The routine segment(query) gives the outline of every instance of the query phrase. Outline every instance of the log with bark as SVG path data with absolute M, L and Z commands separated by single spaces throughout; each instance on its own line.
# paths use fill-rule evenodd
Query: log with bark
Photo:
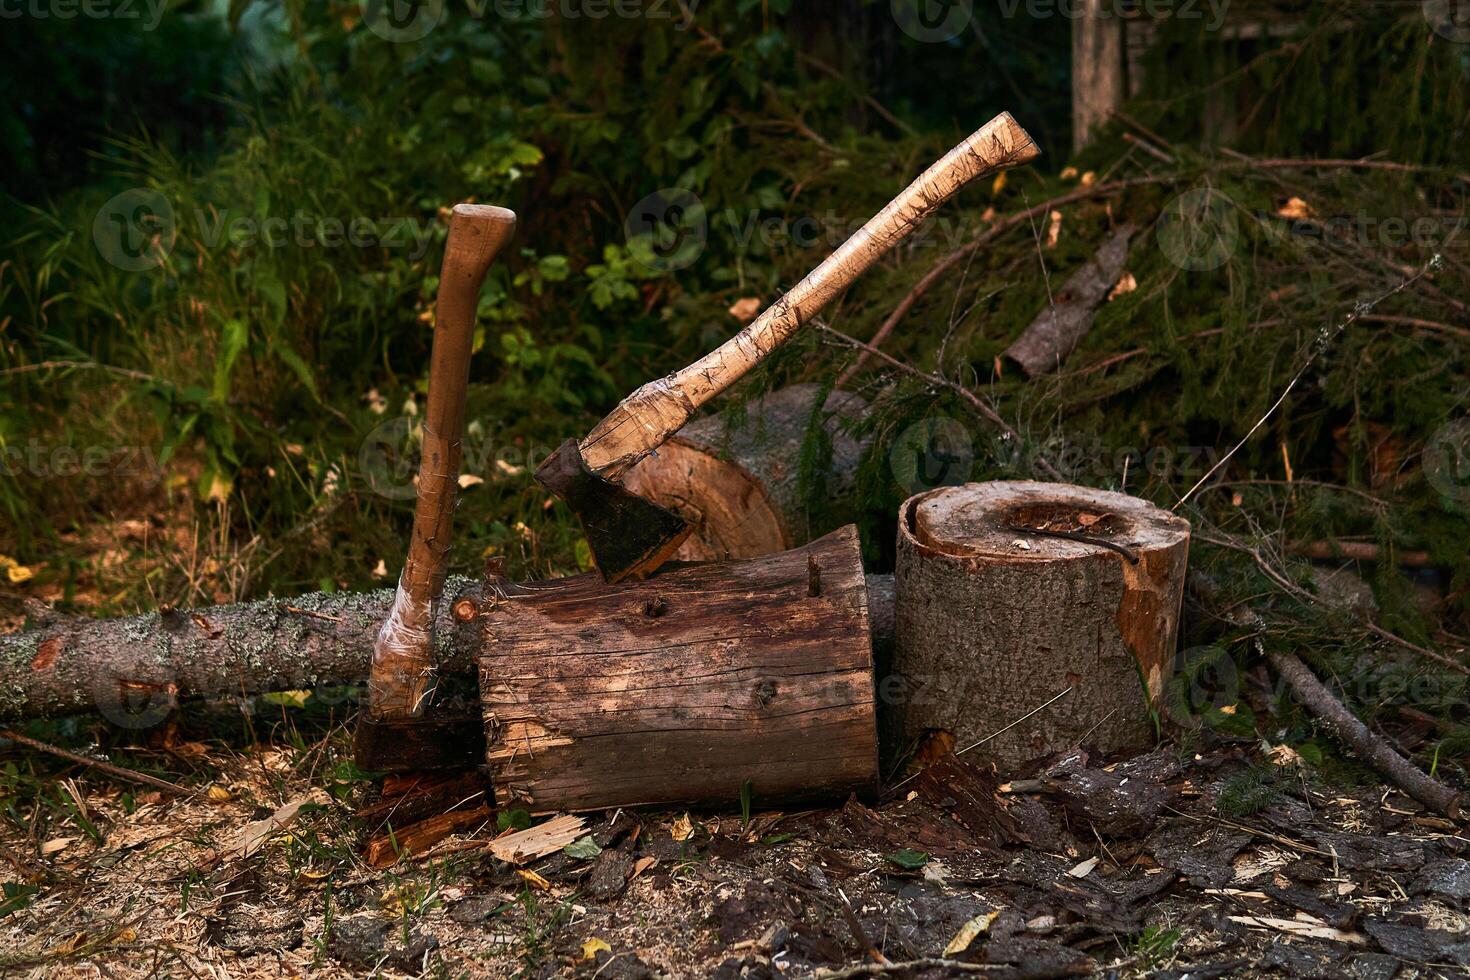
M 880 680 L 879 689 L 898 697 L 904 735 L 913 740 L 943 730 L 962 748 L 984 740 L 978 754 L 1008 768 L 1079 743 L 1108 751 L 1145 746 L 1155 739 L 1154 710 L 1173 667 L 1189 540 L 1189 523 L 1142 500 L 1123 494 L 1061 484 L 1015 481 L 942 488 L 910 498 L 900 510 L 896 577 L 894 675 Z
M 1019 365 L 1029 378 L 1057 370 L 1091 329 L 1098 309 L 1121 278 L 1128 256 L 1128 247 L 1133 228 L 1124 226 L 1115 231 L 1099 248 L 1093 257 L 1070 276 L 1050 300 L 1049 304 L 1005 351 L 1005 357 Z
M 797 384 L 749 401 L 734 422 L 725 412 L 696 419 L 627 473 L 623 484 L 628 490 L 673 510 L 695 527 L 675 556 L 678 560 L 693 561 L 756 557 L 790 549 L 852 521 L 856 472 L 866 444 L 849 435 L 847 429 L 867 412 L 867 404 L 860 396 L 840 391 L 830 392 L 823 405 L 821 425 L 831 452 L 821 469 L 820 508 L 810 509 L 802 495 L 799 461 L 817 398 L 823 389 L 815 384 Z
M 595 574 L 519 587 L 489 580 L 480 614 L 485 646 L 480 661 L 488 762 L 498 804 L 545 812 L 655 803 L 740 800 L 744 791 L 763 801 L 823 798 L 876 789 L 878 776 L 874 694 L 867 600 L 857 531 L 852 525 L 798 549 L 756 559 L 666 568 L 648 579 L 608 585 Z
M 305 689 L 327 696 L 366 680 L 376 633 L 395 596 L 392 588 L 366 593 L 314 593 L 290 599 L 271 599 L 185 611 L 169 610 L 116 619 L 70 618 L 39 608 L 30 628 L 0 637 L 0 723 L 96 712 L 120 727 L 146 728 L 161 722 L 177 703 Z M 456 679 L 472 680 L 479 639 L 476 625 L 459 620 L 452 610 L 464 600 L 479 602 L 483 583 L 458 576 L 449 580 L 437 627 L 442 685 L 449 688 Z M 873 599 L 887 602 L 875 611 L 875 643 L 891 642 L 893 579 L 890 575 L 870 577 Z

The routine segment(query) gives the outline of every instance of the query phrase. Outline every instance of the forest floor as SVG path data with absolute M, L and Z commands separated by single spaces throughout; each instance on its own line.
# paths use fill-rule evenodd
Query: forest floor
M 797 813 L 762 810 L 627 811 L 584 815 L 588 840 L 517 867 L 491 856 L 489 842 L 503 832 L 482 798 L 459 782 L 393 780 L 394 799 L 351 765 L 348 726 L 326 726 L 316 739 L 303 738 L 283 708 L 281 725 L 236 744 L 196 742 L 176 724 L 118 746 L 108 755 L 189 785 L 187 797 L 10 747 L 4 769 L 14 819 L 0 822 L 0 857 L 11 866 L 0 916 L 0 974 L 8 976 L 240 976 L 321 975 L 666 977 L 947 976 L 1184 976 L 1440 977 L 1470 973 L 1470 835 L 1381 786 L 1327 784 L 1289 748 L 1249 739 L 1197 735 L 1112 765 L 1080 750 L 1060 755 L 1005 783 L 977 764 L 950 756 L 876 798 Z M 454 833 L 409 856 L 386 827 L 437 793 L 470 818 Z M 28 805 L 14 790 L 36 779 Z

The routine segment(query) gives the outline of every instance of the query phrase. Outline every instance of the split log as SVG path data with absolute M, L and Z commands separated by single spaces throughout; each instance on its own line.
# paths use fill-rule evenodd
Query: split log
M 900 510 L 896 580 L 894 679 L 880 680 L 880 690 L 898 691 L 904 736 L 913 739 L 938 730 L 950 733 L 962 749 L 984 741 L 978 752 L 1006 769 L 1081 742 L 1109 751 L 1150 745 L 1155 737 L 1154 712 L 1173 664 L 1189 542 L 1189 523 L 1146 502 L 1124 494 L 1059 484 L 1017 481 L 942 488 L 910 498 Z M 1016 726 L 1016 722 L 1055 698 L 1054 702 Z
M 695 420 L 628 472 L 623 483 L 628 490 L 673 510 L 692 524 L 694 530 L 674 557 L 683 561 L 701 561 L 756 557 L 787 550 L 851 522 L 857 468 L 866 446 L 843 430 L 867 412 L 866 400 L 847 392 L 831 391 L 823 407 L 823 428 L 831 447 L 831 460 L 824 465 L 823 508 L 813 513 L 807 507 L 799 488 L 799 458 L 821 386 L 799 383 L 747 403 L 735 425 L 724 412 Z
M 857 530 L 850 525 L 803 548 L 757 559 L 667 568 L 646 580 L 608 585 L 596 574 L 518 587 L 489 582 L 487 596 L 503 590 L 506 597 L 480 610 L 485 646 L 480 662 L 489 767 L 498 803 L 543 812 L 657 803 L 737 800 L 745 783 L 759 801 L 825 798 L 877 788 L 877 742 L 868 613 Z
M 1133 228 L 1124 226 L 1115 231 L 1099 248 L 1093 257 L 1070 276 L 1049 304 L 1005 351 L 1005 357 L 1019 365 L 1029 378 L 1057 370 L 1091 329 L 1098 309 L 1122 275 L 1128 256 L 1128 247 Z

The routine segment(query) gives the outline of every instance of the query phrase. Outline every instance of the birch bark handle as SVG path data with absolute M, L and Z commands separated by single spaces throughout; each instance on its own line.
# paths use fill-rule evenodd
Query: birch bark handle
M 1040 154 L 1033 140 L 1008 113 L 1001 113 L 937 161 L 800 282 L 730 340 L 688 367 L 645 385 L 626 398 L 578 444 L 587 467 L 605 478 L 615 479 L 677 432 L 700 407 L 725 390 L 783 343 L 970 180 L 1033 160 Z
M 376 718 L 406 718 L 420 716 L 432 697 L 436 675 L 434 656 L 435 609 L 444 585 L 462 448 L 467 378 L 479 294 L 489 266 L 514 232 L 516 216 L 504 208 L 460 203 L 452 211 L 439 284 L 427 400 L 424 416 L 417 502 L 409 550 L 390 611 L 376 638 L 369 680 L 369 709 Z

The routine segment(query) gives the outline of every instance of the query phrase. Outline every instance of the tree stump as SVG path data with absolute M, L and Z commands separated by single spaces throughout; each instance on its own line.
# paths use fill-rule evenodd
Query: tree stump
M 851 525 L 798 550 L 732 563 L 669 566 L 647 579 L 607 585 L 598 574 L 525 585 L 491 580 L 479 607 L 484 645 L 480 663 L 488 762 L 498 803 L 543 812 L 657 803 L 740 800 L 745 783 L 758 801 L 829 798 L 877 787 L 877 753 L 869 621 L 857 531 Z
M 868 405 L 860 396 L 838 390 L 830 393 L 824 405 L 823 427 L 831 449 L 830 461 L 819 467 L 826 484 L 818 490 L 826 506 L 810 514 L 800 493 L 799 458 L 820 386 L 798 383 L 745 404 L 742 424 L 732 425 L 724 413 L 697 419 L 625 474 L 624 485 L 630 491 L 677 512 L 695 527 L 675 556 L 678 560 L 701 561 L 746 558 L 785 551 L 851 521 L 856 470 L 865 446 L 842 430 L 865 413 Z
M 940 730 L 953 734 L 958 749 L 985 740 L 974 752 L 1006 769 L 1083 741 L 1106 752 L 1149 745 L 1155 737 L 1155 713 L 1172 668 L 1183 592 L 1190 528 L 1185 520 L 1129 495 L 1067 485 L 1017 480 L 941 488 L 908 499 L 899 511 L 894 674 L 878 684 L 884 698 L 898 701 L 904 735 L 911 739 Z

